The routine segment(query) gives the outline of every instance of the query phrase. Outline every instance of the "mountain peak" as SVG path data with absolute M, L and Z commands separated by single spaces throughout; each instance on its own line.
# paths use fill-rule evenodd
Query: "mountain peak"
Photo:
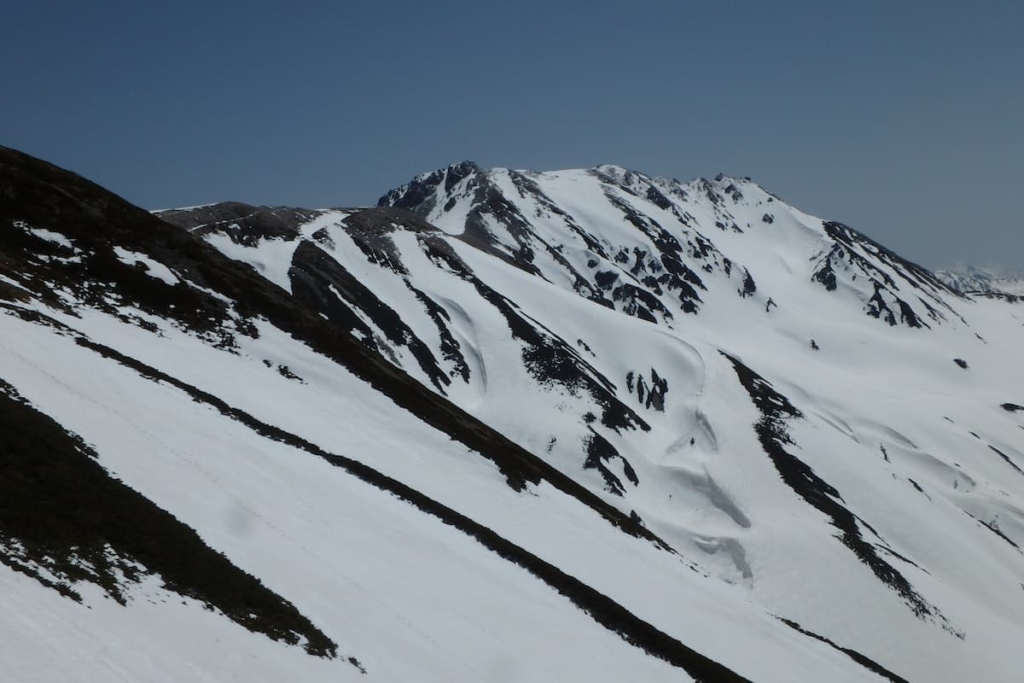
M 681 314 L 696 314 L 716 292 L 729 292 L 753 307 L 770 307 L 791 298 L 785 290 L 802 291 L 807 281 L 828 291 L 846 292 L 860 302 L 863 312 L 888 324 L 924 328 L 958 319 L 958 314 L 943 297 L 946 287 L 929 273 L 847 226 L 806 215 L 747 178 L 723 175 L 682 183 L 607 163 L 588 169 L 536 172 L 498 168 L 484 171 L 474 164 L 462 163 L 422 175 L 383 196 L 377 205 L 407 209 L 447 232 L 505 258 L 527 272 L 570 284 L 573 290 L 587 298 L 649 320 L 670 324 Z M 765 285 L 779 276 L 766 271 L 763 259 L 767 253 L 779 253 L 792 277 L 771 287 Z
M 464 161 L 414 178 L 372 208 L 311 210 L 230 203 L 150 214 L 65 171 L 0 150 L 0 592 L 0 642 L 13 643 L 4 662 L 43 679 L 164 678 L 328 681 L 365 680 L 812 681 L 1018 681 L 1024 636 L 1024 404 L 1019 299 L 954 293 L 925 271 L 845 225 L 807 215 L 742 178 L 668 180 L 612 165 L 553 172 L 488 169 Z

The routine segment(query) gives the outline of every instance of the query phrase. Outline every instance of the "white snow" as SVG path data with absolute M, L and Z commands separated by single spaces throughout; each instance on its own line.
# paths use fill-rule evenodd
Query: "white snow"
M 368 261 L 344 226 L 345 212 L 322 212 L 291 240 L 265 239 L 246 247 L 215 231 L 203 239 L 290 293 L 289 272 L 296 247 L 322 229 L 330 239 L 316 244 L 397 313 L 451 377 L 447 398 L 643 523 L 679 552 L 672 554 L 621 532 L 587 506 L 546 483 L 516 493 L 491 462 L 418 419 L 341 367 L 262 319 L 232 353 L 125 304 L 119 312 L 155 323 L 156 334 L 82 305 L 74 313 L 30 304 L 75 330 L 333 453 L 355 459 L 458 511 L 592 587 L 690 647 L 755 681 L 881 681 L 838 651 L 791 630 L 775 617 L 790 619 L 914 681 L 1019 681 L 1024 623 L 1024 555 L 983 523 L 1024 547 L 1024 477 L 993 449 L 1024 469 L 1024 414 L 1003 410 L 1001 403 L 1024 404 L 1024 366 L 1018 362 L 1024 309 L 1007 301 L 962 299 L 915 286 L 869 247 L 856 246 L 921 314 L 925 300 L 946 316 L 926 330 L 887 325 L 863 312 L 873 287 L 855 267 L 837 274 L 840 286 L 830 292 L 810 278 L 832 244 L 821 222 L 739 178 L 681 184 L 604 165 L 612 184 L 585 170 L 529 174 L 544 196 L 520 192 L 511 170 L 482 172 L 530 224 L 526 237 L 488 217 L 495 248 L 509 255 L 528 239 L 540 277 L 459 239 L 474 199 L 465 179 L 437 201 L 428 219 L 483 284 L 504 297 L 540 335 L 565 342 L 576 364 L 649 425 L 649 430 L 602 426 L 603 405 L 582 388 L 539 379 L 524 366 L 525 339 L 515 338 L 505 317 L 475 286 L 430 258 L 419 235 L 401 230 L 389 233 L 408 275 Z M 547 585 L 457 530 L 302 450 L 265 438 L 166 383 L 154 382 L 4 308 L 0 312 L 0 378 L 95 448 L 105 469 L 199 532 L 205 541 L 288 600 L 367 669 L 367 681 L 689 680 L 683 672 L 632 647 Z M 356 668 L 271 641 L 152 584 L 140 585 L 126 608 L 91 592 L 80 606 L 0 564 L 0 657 L 13 680 L 363 680 Z M 835 489 L 864 539 L 949 621 L 921 619 L 838 538 L 842 531 L 786 484 L 753 430 L 761 416 L 722 349 L 764 377 L 804 415 L 788 421 L 789 451 Z M 678 293 L 645 280 L 660 277 L 656 240 L 623 218 L 622 205 L 681 241 L 681 259 L 701 280 L 699 314 L 683 312 Z M 610 272 L 657 297 L 668 312 L 656 325 L 584 298 L 576 280 Z M 599 471 L 582 467 L 593 432 L 607 440 L 627 461 L 640 483 L 633 484 L 621 459 L 606 463 L 623 484 L 623 496 L 612 495 Z M 471 374 L 464 381 L 443 351 L 440 331 L 409 284 L 438 304 Z M 116 247 L 117 257 L 170 284 L 187 279 L 146 255 Z M 649 389 L 655 373 L 669 383 L 663 413 L 646 407 L 634 389 L 640 377 Z M 387 342 L 394 362 L 427 387 L 429 379 L 406 345 Z M 744 268 L 758 284 L 754 296 L 739 297 Z M 647 197 L 651 187 L 670 200 L 666 209 Z M 368 312 L 354 312 L 383 339 Z
M 133 265 L 141 263 L 145 266 L 147 274 L 172 286 L 179 282 L 178 277 L 165 265 L 143 254 L 137 253 L 115 245 L 114 251 L 118 259 L 123 263 L 129 265 Z
M 30 228 L 29 232 L 40 238 L 63 247 L 74 250 L 75 248 L 72 242 L 65 235 L 42 228 Z

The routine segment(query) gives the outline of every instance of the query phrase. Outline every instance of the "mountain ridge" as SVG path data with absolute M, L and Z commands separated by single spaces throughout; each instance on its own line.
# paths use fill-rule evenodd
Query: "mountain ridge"
M 90 671 L 142 671 L 158 657 L 169 681 L 188 670 L 269 680 L 300 672 L 308 680 L 367 676 L 384 680 L 548 679 L 749 680 L 956 680 L 973 672 L 1009 682 L 1020 662 L 1011 643 L 1022 633 L 1019 587 L 1024 529 L 1019 367 L 1012 363 L 1021 332 L 1012 300 L 954 293 L 934 276 L 853 230 L 803 213 L 743 178 L 678 183 L 607 165 L 588 170 L 528 173 L 460 164 L 418 176 L 368 209 L 305 209 L 224 204 L 146 214 L 85 180 L 6 149 L 0 153 L 0 327 L 1 379 L 48 419 L 90 446 L 100 467 L 196 533 L 206 545 L 261 581 L 337 645 L 337 658 L 298 655 L 205 611 L 166 611 L 178 623 L 260 663 L 256 668 L 216 661 L 198 640 L 167 636 L 137 603 L 166 598 L 157 578 L 127 587 L 127 606 L 108 611 L 80 579 L 67 583 L 103 621 L 47 600 L 45 585 L 16 584 L 39 610 L 40 632 L 68 638 Z M 48 672 L 40 648 L 25 647 L 5 658 Z M 0 549 L 1 590 L 17 546 L 4 536 Z M 93 636 L 71 635 L 61 623 L 103 625 Z M 0 513 L 0 533 L 16 528 Z

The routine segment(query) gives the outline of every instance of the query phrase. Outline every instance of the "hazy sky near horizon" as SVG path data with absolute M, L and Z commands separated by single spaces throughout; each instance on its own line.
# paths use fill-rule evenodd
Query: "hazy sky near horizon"
M 468 158 L 482 165 L 548 170 L 611 163 L 684 180 L 719 173 L 748 176 L 807 212 L 850 224 L 911 259 L 933 268 L 958 262 L 1024 268 L 1024 212 L 1021 208 L 1024 148 L 1024 8 L 1017 2 L 766 1 L 416 2 L 192 2 L 11 2 L 0 24 L 0 142 L 74 170 L 148 209 L 226 201 L 314 207 L 368 204 L 416 174 Z

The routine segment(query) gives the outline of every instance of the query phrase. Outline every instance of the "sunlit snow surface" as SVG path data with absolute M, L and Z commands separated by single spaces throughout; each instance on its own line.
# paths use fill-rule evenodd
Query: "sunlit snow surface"
M 752 681 L 887 681 L 834 647 L 785 625 L 784 618 L 911 681 L 1019 680 L 1024 614 L 1024 412 L 1004 407 L 1024 404 L 1021 306 L 1005 299 L 959 297 L 868 242 L 841 243 L 839 233 L 742 179 L 679 183 L 610 167 L 542 174 L 452 166 L 405 206 L 438 228 L 349 212 L 322 212 L 283 235 L 240 243 L 237 231 L 207 230 L 202 239 L 256 272 L 420 381 L 644 524 L 674 550 L 625 534 L 578 500 L 546 483 L 516 492 L 494 465 L 298 339 L 257 316 L 228 346 L 123 299 L 111 308 L 12 300 L 0 310 L 0 376 L 26 400 L 94 448 L 107 471 L 197 531 L 203 540 L 293 604 L 339 646 L 339 659 L 325 660 L 254 633 L 149 579 L 124 607 L 85 587 L 81 605 L 0 564 L 0 589 L 6 597 L 0 655 L 12 680 L 211 680 L 554 681 L 689 680 L 686 673 L 626 642 L 547 584 L 454 528 L 304 450 L 260 434 L 167 382 L 154 381 L 76 341 L 76 335 L 149 366 L 330 453 L 354 459 L 457 511 L 596 590 L 689 647 Z M 832 490 L 816 492 L 849 515 L 865 547 L 911 586 L 919 604 L 887 583 L 805 491 L 786 478 L 758 430 L 778 410 L 782 449 Z M 135 247 L 113 246 L 118 260 L 164 286 L 214 290 Z M 730 356 L 771 385 L 757 405 Z M 16 312 L 34 309 L 68 327 L 63 335 Z M 48 225 L 38 238 L 70 251 L 75 242 Z M 248 321 L 241 305 L 230 310 L 232 331 Z M 830 257 L 835 288 L 816 278 Z M 408 186 L 386 198 L 401 207 Z

